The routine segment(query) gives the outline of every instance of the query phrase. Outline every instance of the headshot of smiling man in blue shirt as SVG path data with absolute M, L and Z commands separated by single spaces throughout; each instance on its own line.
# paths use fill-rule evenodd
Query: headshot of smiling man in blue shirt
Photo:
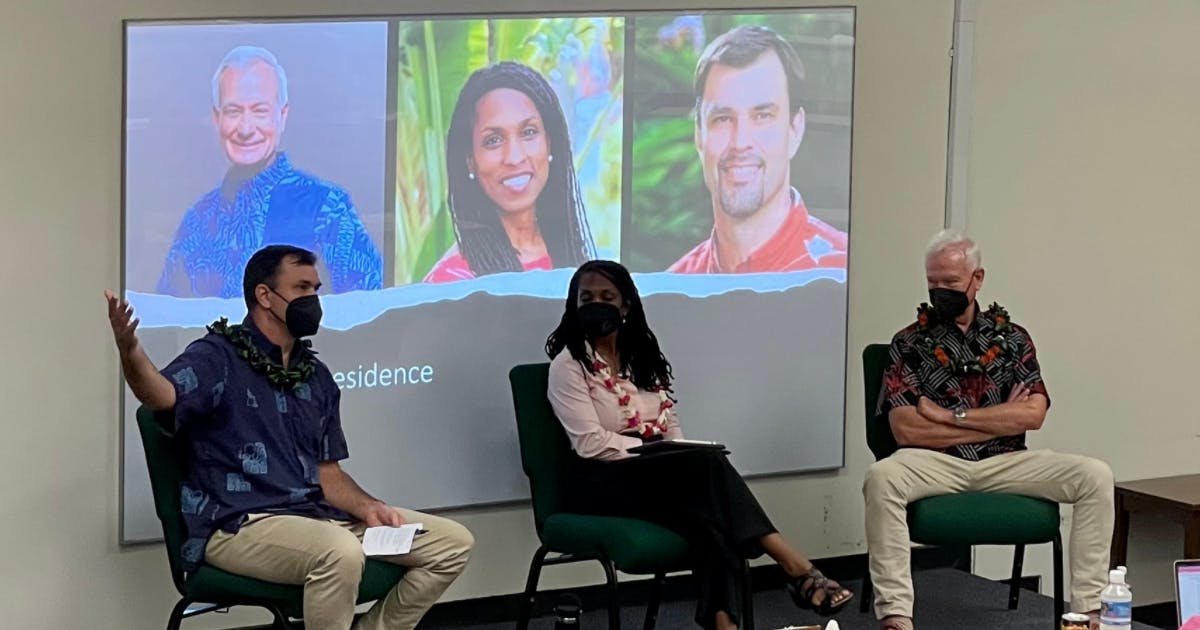
M 251 255 L 266 244 L 287 244 L 310 250 L 319 256 L 331 293 L 382 288 L 383 263 L 378 249 L 366 230 L 348 193 L 340 187 L 295 168 L 281 146 L 290 110 L 287 73 L 273 53 L 261 47 L 241 46 L 231 49 L 219 63 L 212 77 L 212 121 L 229 166 L 221 182 L 195 202 L 186 212 L 177 229 L 155 292 L 180 297 L 212 297 L 233 298 L 242 294 L 241 275 Z

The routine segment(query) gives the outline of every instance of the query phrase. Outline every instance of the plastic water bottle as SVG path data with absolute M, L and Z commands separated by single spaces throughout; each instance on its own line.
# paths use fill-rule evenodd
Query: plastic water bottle
M 1110 570 L 1109 575 L 1109 584 L 1101 593 L 1100 630 L 1127 630 L 1131 627 L 1132 619 L 1132 592 L 1125 583 L 1125 574 L 1118 570 Z

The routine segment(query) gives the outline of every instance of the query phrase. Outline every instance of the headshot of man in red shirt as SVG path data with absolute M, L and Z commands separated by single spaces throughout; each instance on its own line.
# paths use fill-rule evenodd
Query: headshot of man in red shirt
M 695 144 L 701 160 L 705 184 L 711 195 L 714 225 L 710 236 L 669 267 L 668 272 L 726 274 L 797 271 L 818 268 L 845 269 L 847 257 L 847 234 L 810 215 L 799 192 L 790 183 L 790 162 L 801 146 L 805 129 L 804 92 L 804 66 L 794 47 L 769 27 L 746 25 L 729 30 L 711 41 L 698 59 L 695 76 Z

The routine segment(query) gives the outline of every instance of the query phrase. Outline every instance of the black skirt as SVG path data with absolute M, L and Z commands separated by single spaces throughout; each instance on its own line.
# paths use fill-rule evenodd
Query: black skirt
M 740 475 L 720 450 L 696 449 L 687 451 L 641 456 L 610 462 L 576 458 L 569 482 L 570 510 L 577 513 L 638 518 L 664 526 L 685 538 L 693 551 L 693 569 L 700 585 L 696 622 L 707 629 L 714 626 L 716 613 L 723 610 L 737 623 L 741 615 L 742 569 L 744 561 L 762 555 L 761 538 L 777 531 Z

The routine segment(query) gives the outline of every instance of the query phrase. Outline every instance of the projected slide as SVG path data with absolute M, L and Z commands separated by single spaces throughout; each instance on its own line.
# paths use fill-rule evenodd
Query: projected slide
M 514 364 L 544 361 L 544 340 L 561 315 L 568 279 L 581 262 L 595 258 L 619 260 L 635 272 L 651 322 L 676 370 L 681 419 L 688 437 L 722 440 L 743 472 L 762 475 L 842 466 L 854 21 L 853 9 L 807 9 L 760 13 L 636 13 L 509 18 L 495 16 L 239 22 L 133 22 L 126 24 L 125 217 L 125 293 L 142 319 L 141 338 L 152 359 L 163 366 L 216 319 L 244 317 L 242 270 L 253 251 L 272 243 L 299 245 L 318 254 L 325 316 L 314 344 L 342 390 L 342 415 L 352 455 L 346 465 L 371 491 L 396 504 L 433 509 L 519 500 L 529 495 L 519 460 L 507 373 Z M 152 539 L 159 534 L 134 421 L 137 401 L 127 391 L 124 406 L 123 540 Z

